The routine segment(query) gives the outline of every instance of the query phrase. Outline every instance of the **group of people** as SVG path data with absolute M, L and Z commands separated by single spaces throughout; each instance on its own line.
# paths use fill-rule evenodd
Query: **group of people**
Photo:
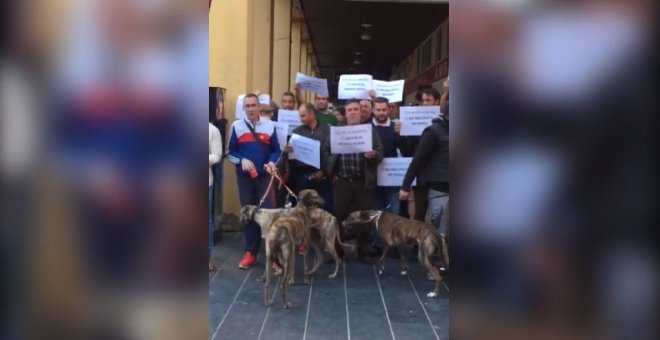
M 440 106 L 441 115 L 418 136 L 400 136 L 401 124 L 398 120 L 398 104 L 370 92 L 371 99 L 352 99 L 345 101 L 342 109 L 329 110 L 329 98 L 316 94 L 313 103 L 304 102 L 297 85 L 295 92 L 284 92 L 280 105 L 273 103 L 269 105 L 260 104 L 258 95 L 250 93 L 244 96 L 245 119 L 238 119 L 231 125 L 226 158 L 236 165 L 240 205 L 260 205 L 264 208 L 284 207 L 288 192 L 281 185 L 269 186 L 271 175 L 277 175 L 296 193 L 306 189 L 316 190 L 325 202 L 324 209 L 335 215 L 338 221 L 343 221 L 354 211 L 375 209 L 409 217 L 408 201 L 414 200 L 414 218 L 423 222 L 429 210 L 432 224 L 441 232 L 446 232 L 449 191 L 449 112 L 448 101 L 449 85 L 447 80 L 444 84 L 442 94 L 434 88 L 422 89 L 420 106 Z M 298 110 L 301 124 L 291 132 L 320 142 L 320 169 L 288 157 L 294 148 L 288 143 L 281 149 L 273 121 L 277 121 L 279 108 L 287 110 Z M 345 154 L 332 154 L 330 148 L 330 126 L 355 125 L 370 124 L 372 128 L 372 150 L 363 153 Z M 377 169 L 384 157 L 413 157 L 401 187 L 378 186 Z M 213 247 L 213 181 L 211 167 L 222 160 L 222 139 L 218 130 L 209 123 L 209 255 Z M 255 264 L 261 241 L 261 229 L 256 223 L 250 222 L 243 226 L 245 253 L 237 266 L 246 270 Z M 358 236 L 357 243 L 358 257 L 363 260 L 370 256 L 379 256 L 382 252 L 382 241 L 375 232 Z M 215 270 L 213 264 L 209 260 L 209 270 Z M 416 178 L 414 190 L 411 185 Z

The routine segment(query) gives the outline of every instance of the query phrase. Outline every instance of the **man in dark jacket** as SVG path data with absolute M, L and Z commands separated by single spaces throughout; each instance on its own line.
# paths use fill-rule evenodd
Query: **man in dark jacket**
M 340 222 L 346 219 L 350 213 L 360 210 L 371 210 L 372 190 L 376 184 L 377 166 L 381 163 L 384 156 L 384 149 L 380 138 L 374 127 L 370 125 L 372 133 L 372 150 L 365 153 L 331 155 L 330 168 L 334 170 L 331 174 L 337 176 L 334 192 L 334 204 L 337 220 Z M 345 106 L 347 121 L 347 125 L 361 125 L 361 118 L 360 105 L 358 100 L 349 100 Z M 363 260 L 371 250 L 371 241 L 369 235 L 358 235 L 358 256 Z
M 305 137 L 319 141 L 321 149 L 320 170 L 314 167 L 298 161 L 288 159 L 288 153 L 293 151 L 293 147 L 289 144 L 285 145 L 283 161 L 289 161 L 290 174 L 289 178 L 295 192 L 298 193 L 302 190 L 308 189 L 312 189 L 316 190 L 325 202 L 323 209 L 334 214 L 333 203 L 333 196 L 329 165 L 330 161 L 330 127 L 326 124 L 318 122 L 316 118 L 314 106 L 309 103 L 303 103 L 300 107 L 299 112 L 302 125 L 294 129 L 292 133 Z
M 432 124 L 424 130 L 422 134 L 414 156 L 406 173 L 399 195 L 401 199 L 407 200 L 410 196 L 411 185 L 414 179 L 417 178 L 417 186 L 428 188 L 428 201 L 431 214 L 432 223 L 441 233 L 445 233 L 447 229 L 445 211 L 449 197 L 449 133 L 448 120 L 438 118 L 433 120 Z

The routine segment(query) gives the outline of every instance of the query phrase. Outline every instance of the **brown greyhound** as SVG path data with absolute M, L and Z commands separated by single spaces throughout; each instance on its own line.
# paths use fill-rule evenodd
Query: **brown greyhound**
M 407 244 L 417 243 L 419 248 L 418 257 L 419 261 L 436 282 L 435 291 L 427 293 L 427 297 L 438 297 L 442 277 L 437 269 L 431 263 L 431 256 L 435 254 L 442 257 L 448 267 L 449 261 L 445 235 L 440 234 L 431 225 L 418 221 L 381 211 L 368 210 L 352 212 L 342 224 L 347 234 L 358 234 L 360 228 L 370 228 L 373 223 L 384 244 L 383 252 L 379 262 L 379 275 L 384 271 L 384 261 L 390 248 L 396 246 L 400 254 L 401 274 L 406 276 L 408 267 L 403 254 L 402 247 Z

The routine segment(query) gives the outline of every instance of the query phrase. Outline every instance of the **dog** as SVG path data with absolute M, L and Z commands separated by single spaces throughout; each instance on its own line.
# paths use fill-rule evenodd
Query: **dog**
M 428 297 L 438 297 L 442 277 L 437 269 L 431 263 L 431 256 L 435 254 L 442 256 L 447 266 L 449 265 L 449 260 L 445 236 L 437 232 L 431 225 L 382 211 L 372 210 L 352 212 L 342 224 L 347 234 L 358 234 L 360 228 L 375 226 L 377 232 L 384 242 L 384 249 L 379 261 L 379 274 L 383 274 L 384 266 L 384 261 L 390 248 L 397 247 L 400 256 L 401 274 L 406 276 L 408 268 L 402 249 L 405 244 L 417 243 L 419 249 L 418 259 L 428 273 L 432 276 L 436 283 L 434 291 L 427 294 Z
M 320 237 L 321 246 L 324 251 L 331 255 L 335 263 L 335 271 L 327 277 L 331 280 L 337 276 L 342 259 L 338 252 L 339 248 L 343 253 L 343 248 L 352 248 L 352 246 L 342 243 L 340 239 L 340 234 L 339 225 L 335 216 L 324 210 L 318 207 L 323 205 L 323 200 L 315 190 L 307 189 L 300 192 L 298 196 L 302 205 L 308 208 L 308 217 L 311 228 L 318 230 Z M 315 273 L 322 261 L 321 262 L 318 255 L 314 266 L 310 273 Z M 318 251 L 317 254 L 322 255 Z
M 308 223 L 308 215 L 307 208 L 301 206 L 292 209 L 287 214 L 276 219 L 267 231 L 266 238 L 266 263 L 264 289 L 264 303 L 267 307 L 271 305 L 269 290 L 270 281 L 273 275 L 273 267 L 270 265 L 273 261 L 279 263 L 283 269 L 280 288 L 283 308 L 288 310 L 292 308 L 291 302 L 287 301 L 286 292 L 288 285 L 292 285 L 295 277 L 294 272 L 296 249 L 300 244 L 309 244 L 310 237 Z M 310 280 L 310 274 L 308 273 L 307 252 L 303 253 L 304 278 L 305 284 L 309 284 Z

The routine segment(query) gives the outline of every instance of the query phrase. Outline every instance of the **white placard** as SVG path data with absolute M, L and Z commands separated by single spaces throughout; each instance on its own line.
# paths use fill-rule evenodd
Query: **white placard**
M 425 128 L 431 125 L 433 119 L 440 117 L 440 106 L 411 106 L 413 107 L 404 106 L 400 108 L 400 114 L 401 128 L 400 135 L 405 136 L 420 136 Z
M 300 120 L 299 112 L 294 110 L 289 110 L 279 109 L 277 118 L 278 122 L 280 122 L 288 124 L 289 128 L 288 134 L 291 134 L 294 129 L 302 124 Z
M 388 99 L 392 103 L 399 102 L 403 101 L 403 95 L 405 80 L 387 81 L 373 80 L 373 87 L 378 97 L 384 97 Z
M 411 156 L 403 158 L 384 158 L 382 162 L 378 165 L 377 172 L 377 186 L 383 186 L 400 187 L 402 184 L 406 173 L 412 160 Z M 416 185 L 416 178 L 412 185 Z
M 280 122 L 272 122 L 274 123 L 277 137 L 280 147 L 281 150 L 283 150 L 287 142 L 287 139 L 289 128 L 288 124 Z
M 298 84 L 300 89 L 312 92 L 320 95 L 321 96 L 327 97 L 329 96 L 327 79 L 317 78 L 309 76 L 299 72 L 297 72 L 296 79 L 296 84 Z
M 289 154 L 294 157 L 289 159 L 296 159 L 301 162 L 307 164 L 316 168 L 320 170 L 320 141 L 309 138 L 296 134 L 292 134 L 289 143 L 293 147 L 293 152 Z
M 373 89 L 373 85 L 372 82 L 373 78 L 371 75 L 363 74 L 359 74 L 355 75 L 341 75 L 338 86 L 338 99 L 370 99 L 369 91 Z
M 237 120 L 246 118 L 246 114 L 244 110 L 244 102 L 245 94 L 243 94 L 238 96 L 236 103 L 235 115 Z M 270 105 L 271 99 L 269 94 L 261 94 L 258 96 L 259 102 L 259 104 L 268 105 Z
M 331 126 L 330 136 L 331 150 L 331 154 L 341 154 L 362 153 L 372 151 L 372 124 L 361 124 L 363 125 L 343 126 L 337 127 Z
M 260 105 L 261 104 L 266 105 L 270 105 L 271 101 L 270 95 L 268 94 L 260 94 L 258 97 Z

